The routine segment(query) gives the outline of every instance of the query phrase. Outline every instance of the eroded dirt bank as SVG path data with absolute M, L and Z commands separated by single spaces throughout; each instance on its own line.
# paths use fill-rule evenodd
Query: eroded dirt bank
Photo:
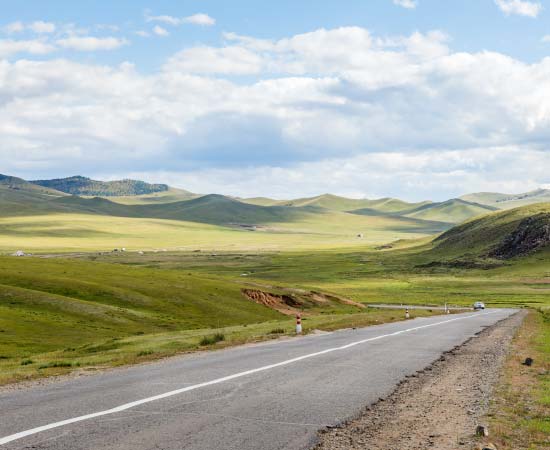
M 487 409 L 491 394 L 515 332 L 525 316 L 525 312 L 521 312 L 487 329 L 463 345 L 447 353 L 429 368 L 404 381 L 391 396 L 367 408 L 360 417 L 340 427 L 322 431 L 319 436 L 319 443 L 314 449 L 321 450 L 364 449 L 375 450 L 473 449 L 476 442 L 475 434 L 476 426 L 483 423 L 483 416 Z

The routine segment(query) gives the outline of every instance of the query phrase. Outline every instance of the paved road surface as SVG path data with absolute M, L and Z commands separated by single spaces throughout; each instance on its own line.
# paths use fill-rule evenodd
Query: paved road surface
M 176 358 L 156 363 L 0 394 L 0 449 L 124 450 L 175 449 L 198 450 L 234 450 L 307 449 L 315 439 L 317 430 L 327 425 L 334 425 L 357 414 L 364 406 L 390 393 L 405 376 L 427 366 L 444 352 L 461 343 L 484 328 L 512 314 L 513 310 L 502 309 L 418 319 L 397 323 L 243 347 Z

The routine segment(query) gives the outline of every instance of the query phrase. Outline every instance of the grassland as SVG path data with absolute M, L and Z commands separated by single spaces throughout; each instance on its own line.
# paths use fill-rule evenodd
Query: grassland
M 18 249 L 43 255 L 29 258 L 0 257 L 0 383 L 42 376 L 138 362 L 207 347 L 220 347 L 288 334 L 293 328 L 293 318 L 247 299 L 241 290 L 251 288 L 270 293 L 314 291 L 347 298 L 362 304 L 395 303 L 468 306 L 478 299 L 490 306 L 524 306 L 546 308 L 550 305 L 550 248 L 506 261 L 488 257 L 488 251 L 512 233 L 525 218 L 549 213 L 550 205 L 537 205 L 473 219 L 440 235 L 435 241 L 429 236 L 448 228 L 449 224 L 396 215 L 391 210 L 404 205 L 388 198 L 375 207 L 388 209 L 387 213 L 350 214 L 335 207 L 348 207 L 337 198 L 321 198 L 323 202 L 335 203 L 332 210 L 317 204 L 269 207 L 243 203 L 220 196 L 206 196 L 187 201 L 166 203 L 161 199 L 120 205 L 105 199 L 57 196 L 52 192 L 0 187 L 0 252 L 10 253 Z M 366 309 L 343 303 L 331 302 L 321 305 L 304 304 L 306 330 L 356 326 L 401 319 L 400 312 Z M 128 251 L 115 253 L 109 250 L 124 247 Z
M 63 258 L 13 258 L 0 258 L 0 384 L 8 382 L 79 370 L 133 363 L 212 346 L 218 347 L 271 338 L 291 333 L 295 319 L 248 300 L 242 293 L 243 288 L 264 289 L 269 292 L 280 292 L 283 287 L 258 284 L 242 278 L 221 277 L 193 270 L 136 266 L 122 257 L 119 264 Z M 316 304 L 304 304 L 304 328 L 329 330 L 345 326 L 359 326 L 402 319 L 402 314 L 397 311 L 366 310 L 345 303 L 327 302 Z M 208 341 L 217 334 L 223 335 L 223 339 Z M 429 315 L 428 310 L 414 314 Z
M 351 247 L 360 248 L 399 239 L 425 236 L 442 229 L 436 224 L 419 223 L 411 219 L 354 216 L 336 212 L 311 215 L 289 222 L 268 223 L 254 231 L 248 228 L 237 226 L 222 226 L 179 220 L 121 217 L 90 214 L 59 213 L 0 217 L 0 252 L 9 253 L 22 249 L 27 252 L 59 252 L 102 251 L 125 247 L 134 250 L 168 249 L 173 250 L 232 250 L 252 251 L 256 250 L 317 249 Z M 362 239 L 357 238 L 358 233 L 364 234 Z
M 516 336 L 491 408 L 490 417 L 490 425 L 492 432 L 492 439 L 497 444 L 499 449 L 510 450 L 536 450 L 550 447 L 550 315 L 548 311 L 531 311 Z M 531 367 L 522 364 L 527 357 L 533 358 L 534 363 Z

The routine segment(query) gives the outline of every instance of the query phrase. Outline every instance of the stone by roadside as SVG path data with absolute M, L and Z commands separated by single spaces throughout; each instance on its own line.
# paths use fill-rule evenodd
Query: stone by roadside
M 340 427 L 321 431 L 315 450 L 354 450 L 359 449 L 378 450 L 473 449 L 478 441 L 476 430 L 479 425 L 486 425 L 483 420 L 493 389 L 499 377 L 499 372 L 506 357 L 512 337 L 525 317 L 525 312 L 521 312 L 485 330 L 461 346 L 447 353 L 431 366 L 404 381 L 391 396 L 367 408 L 361 416 Z

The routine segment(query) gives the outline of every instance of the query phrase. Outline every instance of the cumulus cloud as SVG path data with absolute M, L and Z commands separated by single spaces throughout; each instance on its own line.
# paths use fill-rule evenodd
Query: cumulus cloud
M 206 26 L 211 26 L 215 25 L 216 21 L 215 19 L 206 14 L 202 13 L 198 13 L 184 18 L 181 20 L 185 23 L 188 23 L 197 25 Z
M 540 3 L 536 2 L 521 0 L 495 0 L 496 5 L 507 15 L 518 15 L 536 18 L 542 10 L 542 6 Z
M 0 156 L 5 172 L 36 177 L 81 172 L 90 174 L 139 173 L 149 179 L 169 169 L 178 185 L 202 192 L 221 191 L 241 195 L 256 195 L 263 185 L 263 194 L 283 196 L 328 191 L 373 195 L 437 191 L 446 196 L 477 188 L 516 191 L 548 182 L 550 122 L 550 58 L 529 64 L 496 52 L 454 52 L 445 33 L 416 33 L 406 36 L 380 37 L 358 27 L 318 30 L 273 41 L 227 33 L 221 45 L 188 47 L 169 58 L 158 72 L 142 76 L 130 63 L 114 67 L 75 63 L 65 60 L 0 62 Z
M 259 196 L 269 196 L 281 199 L 295 198 L 297 192 L 304 196 L 314 196 L 328 192 L 356 198 L 379 198 L 391 195 L 410 200 L 444 200 L 464 193 L 480 191 L 489 192 L 520 193 L 540 188 L 549 179 L 545 169 L 550 163 L 550 156 L 548 152 L 507 147 L 477 149 L 425 151 L 410 153 L 397 152 L 387 153 L 371 153 L 351 158 L 325 160 L 299 163 L 291 167 L 271 166 L 228 168 L 210 168 L 191 171 L 115 172 L 100 173 L 98 176 L 120 178 L 126 176 L 156 182 L 163 182 L 197 192 L 218 192 L 240 197 Z
M 128 44 L 128 40 L 124 39 L 112 37 L 75 36 L 70 36 L 65 38 L 56 40 L 56 44 L 62 48 L 80 51 L 91 51 L 114 50 Z
M 56 26 L 54 23 L 41 21 L 35 21 L 28 25 L 28 28 L 34 32 L 40 34 L 47 33 L 51 33 L 55 32 L 56 28 Z
M 158 35 L 159 36 L 165 37 L 169 35 L 169 32 L 164 28 L 158 25 L 155 25 L 152 30 L 154 34 Z
M 417 1 L 415 0 L 393 0 L 393 2 L 394 4 L 402 7 L 408 9 L 415 9 L 417 6 Z
M 29 30 L 37 34 L 46 34 L 55 32 L 56 26 L 54 23 L 42 21 L 35 21 L 31 23 L 26 24 L 20 21 L 16 21 L 9 24 L 3 27 L 3 31 L 9 34 L 20 33 Z
M 36 55 L 44 55 L 55 51 L 55 47 L 41 40 L 22 40 L 0 39 L 0 58 L 6 58 L 19 53 L 24 53 Z
M 9 34 L 18 33 L 23 32 L 25 29 L 25 25 L 20 21 L 16 21 L 6 25 L 1 29 L 5 32 Z
M 207 14 L 203 13 L 199 13 L 185 17 L 176 17 L 168 15 L 159 15 L 153 16 L 149 11 L 145 11 L 145 18 L 147 22 L 160 22 L 169 25 L 174 26 L 178 26 L 184 24 L 191 24 L 203 26 L 212 26 L 216 24 L 216 20 Z

